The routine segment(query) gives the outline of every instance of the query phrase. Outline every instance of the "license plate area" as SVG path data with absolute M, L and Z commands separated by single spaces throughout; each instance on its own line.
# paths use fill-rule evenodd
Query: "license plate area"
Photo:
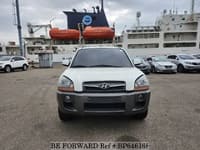
M 107 112 L 111 111 L 109 112 L 118 111 L 124 111 L 125 109 L 125 103 L 121 102 L 122 103 L 84 103 L 84 110 L 87 111 L 109 111 Z
M 97 103 L 113 103 L 122 102 L 122 101 L 121 97 L 88 97 L 88 102 Z

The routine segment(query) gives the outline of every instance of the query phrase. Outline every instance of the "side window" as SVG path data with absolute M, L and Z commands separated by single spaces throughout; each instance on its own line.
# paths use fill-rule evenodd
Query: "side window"
M 176 59 L 177 57 L 175 54 L 172 59 Z
M 18 60 L 17 57 L 13 57 L 12 60 L 17 61 Z
M 18 57 L 18 61 L 24 60 L 24 58 L 20 57 Z
M 147 61 L 152 61 L 152 58 L 147 58 Z
M 16 61 L 21 61 L 25 59 L 21 57 L 20 57 L 14 57 L 13 59 Z
M 171 59 L 171 56 L 166 57 L 169 59 Z
M 170 59 L 176 59 L 176 56 L 175 55 L 171 55 L 167 57 Z

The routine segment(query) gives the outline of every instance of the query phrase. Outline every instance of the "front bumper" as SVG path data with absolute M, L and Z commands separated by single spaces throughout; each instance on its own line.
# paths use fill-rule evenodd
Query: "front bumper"
M 136 67 L 146 74 L 146 73 L 150 73 L 151 71 L 149 67 L 147 66 L 139 66 L 135 65 Z
M 138 92 L 116 93 L 69 93 L 57 92 L 57 98 L 58 106 L 59 110 L 63 112 L 63 113 L 75 115 L 90 115 L 88 114 L 95 115 L 112 115 L 117 114 L 130 115 L 140 113 L 147 111 L 149 103 L 150 97 L 150 91 L 147 91 L 143 92 Z
M 150 68 L 148 67 L 136 67 L 139 69 L 146 74 L 146 73 L 150 73 Z
M 146 74 L 150 73 L 150 71 L 151 73 L 150 68 L 145 68 L 147 69 L 141 69 L 142 72 Z
M 186 64 L 188 65 L 184 65 L 184 68 L 187 70 L 200 70 L 200 65 L 190 65 Z
M 157 67 L 156 70 L 158 72 L 166 73 L 170 73 L 175 72 L 173 73 L 177 72 L 177 68 L 167 68 L 163 67 L 161 68 Z
M 4 68 L 5 67 L 0 65 L 0 70 L 3 70 Z

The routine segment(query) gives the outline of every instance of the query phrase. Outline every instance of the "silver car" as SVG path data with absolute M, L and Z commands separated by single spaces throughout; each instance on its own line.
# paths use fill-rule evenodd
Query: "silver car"
M 200 71 L 200 60 L 191 55 L 187 54 L 179 54 L 175 55 L 170 55 L 168 56 L 168 60 L 169 60 L 174 63 L 177 64 L 177 70 L 178 72 L 193 71 Z
M 138 57 L 136 57 L 132 59 L 133 64 L 139 69 L 146 74 L 149 74 L 151 70 L 151 67 L 149 63 L 142 58 Z
M 196 59 L 200 59 L 200 54 L 193 54 L 193 55 Z
M 147 59 L 151 66 L 151 71 L 154 73 L 158 72 L 169 73 L 176 73 L 177 71 L 177 65 L 173 63 L 168 60 L 167 59 L 165 56 L 152 56 L 154 57 L 147 58 Z

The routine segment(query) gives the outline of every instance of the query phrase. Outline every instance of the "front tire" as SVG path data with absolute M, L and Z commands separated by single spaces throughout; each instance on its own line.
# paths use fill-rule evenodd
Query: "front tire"
M 156 73 L 156 69 L 153 65 L 152 68 L 152 73 Z
M 22 68 L 23 71 L 27 71 L 28 67 L 25 63 Z
M 4 70 L 6 73 L 10 73 L 12 69 L 11 68 L 11 67 L 7 65 L 8 66 L 5 66 Z
M 72 117 L 67 114 L 66 114 L 61 111 L 60 110 L 58 107 L 58 115 L 60 120 L 64 122 L 68 121 L 72 119 Z
M 178 65 L 177 70 L 177 72 L 182 73 L 186 70 L 184 68 L 183 65 Z

